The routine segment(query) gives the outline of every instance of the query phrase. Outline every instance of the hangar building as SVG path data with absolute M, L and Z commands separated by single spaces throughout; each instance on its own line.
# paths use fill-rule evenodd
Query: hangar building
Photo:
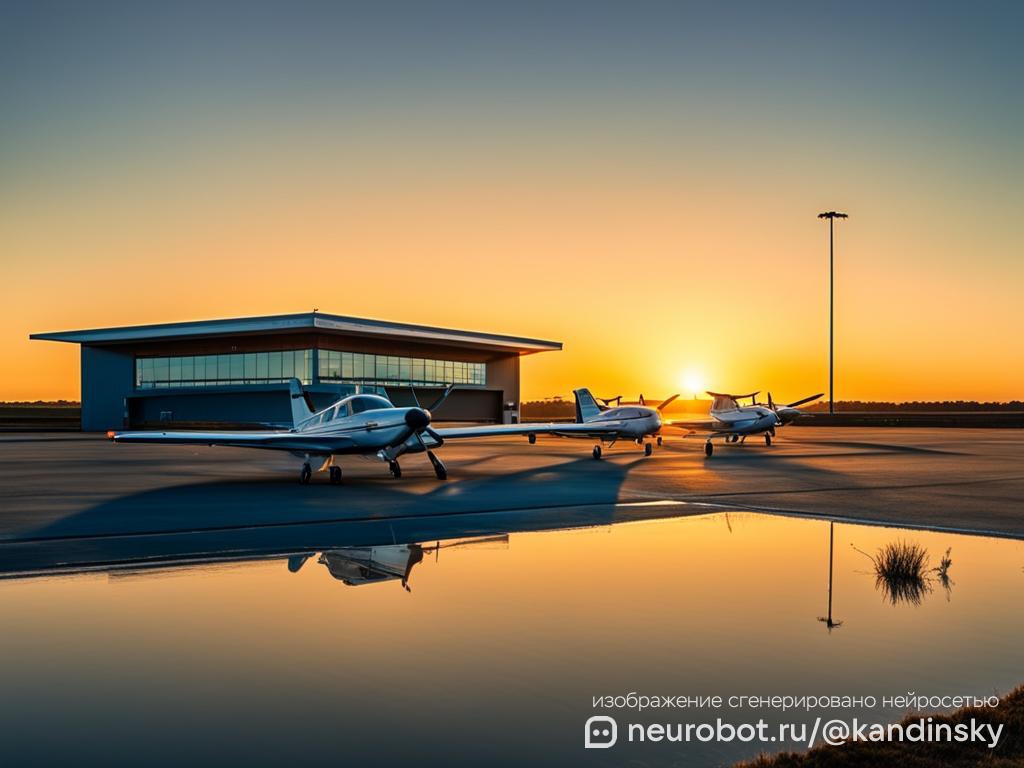
M 297 314 L 32 334 L 29 338 L 81 344 L 82 430 L 91 432 L 123 427 L 227 425 L 235 426 L 290 425 L 289 378 L 299 378 L 318 409 L 354 391 L 382 391 L 397 405 L 412 404 L 411 385 L 425 405 L 451 383 L 459 386 L 434 416 L 439 421 L 516 422 L 519 414 L 520 356 L 563 348 L 558 342 L 316 313 Z

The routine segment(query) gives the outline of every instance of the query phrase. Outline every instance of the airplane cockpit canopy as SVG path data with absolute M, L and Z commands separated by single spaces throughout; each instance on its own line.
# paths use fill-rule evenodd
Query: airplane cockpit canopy
M 731 397 L 720 395 L 714 397 L 712 405 L 712 410 L 727 410 L 736 409 L 738 406 L 736 400 Z
M 392 408 L 393 406 L 386 398 L 375 395 L 357 395 L 348 400 L 349 406 L 353 414 L 360 413 L 366 411 Z

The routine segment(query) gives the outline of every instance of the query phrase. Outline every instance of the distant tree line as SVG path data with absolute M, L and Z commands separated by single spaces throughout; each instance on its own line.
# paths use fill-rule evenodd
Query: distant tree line
M 951 401 L 917 401 L 895 402 L 851 400 L 835 402 L 836 409 L 845 412 L 1024 412 L 1024 401 L 1016 400 L 1005 402 L 986 402 L 959 400 Z M 522 418 L 539 419 L 574 418 L 575 408 L 573 400 L 557 396 L 549 398 L 521 402 L 520 410 Z M 667 408 L 667 412 L 708 412 L 711 400 L 681 399 L 674 402 Z M 823 400 L 804 407 L 807 412 L 828 412 L 828 402 Z M 659 401 L 652 400 L 648 404 L 655 407 Z
M 61 400 L 49 401 L 38 400 L 34 401 L 0 401 L 0 407 L 39 407 L 80 408 L 80 401 Z
M 985 412 L 1008 411 L 1024 411 L 1024 401 L 1016 400 L 1005 402 L 986 402 L 959 400 L 951 401 L 915 401 L 895 402 L 851 400 L 853 401 L 836 401 L 836 409 L 848 412 Z M 828 412 L 828 401 L 819 401 L 804 409 L 811 412 Z
M 545 419 L 555 419 L 575 416 L 575 406 L 574 401 L 565 399 L 559 396 L 540 400 L 524 401 L 520 402 L 520 414 L 522 418 Z

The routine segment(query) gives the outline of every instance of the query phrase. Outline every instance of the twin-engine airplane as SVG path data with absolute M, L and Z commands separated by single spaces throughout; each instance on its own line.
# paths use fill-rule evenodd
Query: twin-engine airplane
M 431 426 L 432 414 L 454 390 L 453 384 L 428 408 L 421 407 L 413 389 L 416 407 L 397 407 L 380 395 L 358 394 L 345 397 L 321 411 L 314 412 L 297 379 L 291 379 L 290 386 L 293 427 L 287 430 L 249 431 L 156 431 L 108 432 L 108 438 L 118 443 L 170 444 L 242 447 L 286 451 L 302 459 L 300 482 L 305 485 L 311 479 L 314 461 L 320 464 L 318 471 L 327 471 L 332 484 L 341 483 L 343 470 L 336 462 L 338 456 L 355 455 L 375 457 L 387 463 L 393 477 L 401 477 L 400 456 L 407 453 L 426 453 L 439 480 L 447 479 L 447 468 L 433 452 L 448 439 L 464 439 L 526 434 L 533 443 L 538 434 L 589 438 L 612 443 L 621 439 L 642 443 L 645 437 L 658 434 L 661 428 L 659 412 L 653 409 L 633 406 L 601 410 L 587 389 L 576 390 L 577 421 L 573 423 L 514 424 L 435 428 Z M 594 459 L 602 457 L 599 443 L 593 450 Z M 652 453 L 653 447 L 649 442 L 645 444 L 645 456 Z
M 767 404 L 758 404 L 756 398 L 759 392 L 742 395 L 709 392 L 713 399 L 709 413 L 710 419 L 672 421 L 668 425 L 689 430 L 687 437 L 703 432 L 708 432 L 704 448 L 705 455 L 710 458 L 713 453 L 712 439 L 719 436 L 727 443 L 745 442 L 747 435 L 763 434 L 766 446 L 770 446 L 777 427 L 788 425 L 802 414 L 798 407 L 823 397 L 822 392 L 785 405 L 777 405 L 769 392 Z M 751 398 L 751 405 L 739 406 L 738 400 Z

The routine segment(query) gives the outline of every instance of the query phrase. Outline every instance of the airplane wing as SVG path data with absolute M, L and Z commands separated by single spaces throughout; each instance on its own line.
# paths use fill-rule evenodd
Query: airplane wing
M 686 430 L 701 431 L 713 431 L 716 424 L 721 424 L 709 416 L 708 417 L 676 420 L 669 420 L 664 423 L 664 427 L 672 427 Z
M 752 398 L 761 393 L 757 391 L 747 394 L 738 394 L 722 393 L 707 391 L 707 394 L 713 397 L 723 397 L 738 400 Z
M 698 419 L 688 420 L 675 420 L 668 422 L 665 426 L 678 428 L 688 432 L 692 435 L 701 434 L 743 434 L 745 430 L 754 425 L 758 419 L 750 419 L 732 422 L 725 422 L 709 417 L 702 420 Z
M 354 443 L 351 438 L 345 436 L 306 434 L 288 431 L 136 431 L 108 433 L 108 437 L 116 443 L 195 445 L 241 447 L 293 451 L 324 455 L 352 447 Z
M 572 437 L 597 437 L 615 435 L 624 424 L 621 420 L 592 423 L 579 423 L 575 422 L 555 423 L 509 424 L 438 428 L 430 429 L 446 440 L 451 439 L 477 438 L 499 436 L 542 434 Z

